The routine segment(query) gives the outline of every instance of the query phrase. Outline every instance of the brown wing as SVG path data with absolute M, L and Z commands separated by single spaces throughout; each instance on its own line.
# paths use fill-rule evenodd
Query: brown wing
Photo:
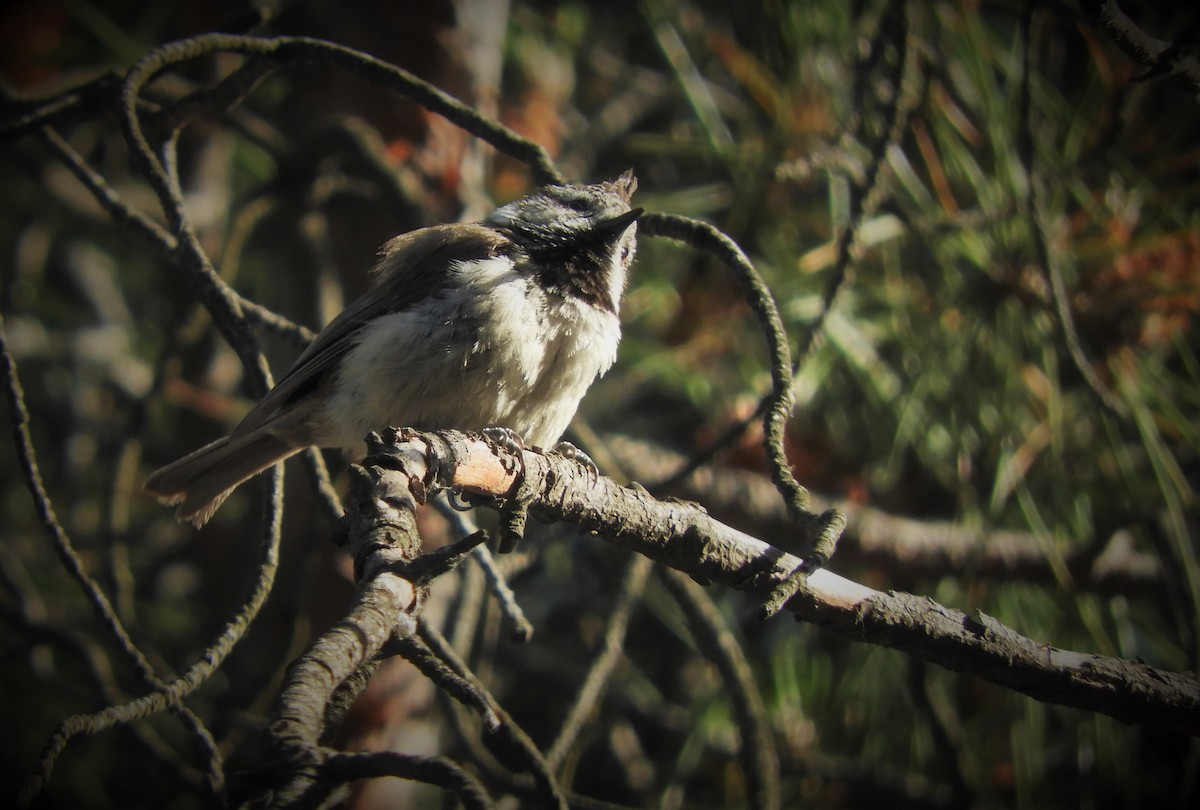
M 476 224 L 436 225 L 400 235 L 384 245 L 382 257 L 373 272 L 377 277 L 374 287 L 352 302 L 326 326 L 275 386 L 232 432 L 231 439 L 243 435 L 273 420 L 285 406 L 317 387 L 353 345 L 356 333 L 369 321 L 384 314 L 402 311 L 445 288 L 450 282 L 448 271 L 451 262 L 493 257 L 502 252 L 509 241 L 491 228 Z

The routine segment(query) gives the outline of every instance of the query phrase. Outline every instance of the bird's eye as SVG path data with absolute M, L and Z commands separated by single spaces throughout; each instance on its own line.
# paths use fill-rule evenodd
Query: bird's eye
M 624 262 L 628 261 L 631 255 L 631 249 L 629 245 L 622 245 L 620 252 L 620 260 Z

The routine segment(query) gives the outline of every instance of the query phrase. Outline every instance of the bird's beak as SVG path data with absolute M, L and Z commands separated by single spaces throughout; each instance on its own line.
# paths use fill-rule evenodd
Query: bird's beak
M 601 220 L 596 223 L 595 230 L 599 233 L 617 236 L 624 233 L 624 231 L 644 213 L 644 208 L 638 207 L 627 212 L 613 217 Z

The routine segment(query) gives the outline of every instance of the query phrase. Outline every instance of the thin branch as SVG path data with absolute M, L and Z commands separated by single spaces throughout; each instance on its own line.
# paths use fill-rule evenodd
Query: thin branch
M 544 148 L 518 135 L 510 129 L 487 118 L 448 94 L 400 68 L 343 45 L 310 37 L 280 37 L 266 38 L 220 34 L 209 34 L 161 46 L 148 53 L 130 72 L 130 76 L 146 77 L 170 65 L 217 52 L 231 52 L 267 57 L 284 65 L 318 58 L 338 65 L 401 94 L 452 122 L 472 135 L 530 166 L 540 183 L 560 183 L 564 180 Z
M 784 447 L 784 437 L 792 403 L 792 374 L 790 350 L 786 332 L 773 297 L 752 264 L 735 242 L 711 224 L 682 216 L 655 213 L 643 215 L 638 224 L 648 234 L 662 236 L 682 241 L 717 258 L 732 270 L 749 304 L 759 318 L 769 350 L 772 390 L 765 400 L 764 431 L 763 442 L 771 478 L 785 500 L 790 517 L 808 533 L 814 546 L 821 531 L 835 519 L 834 514 L 815 516 L 808 511 L 808 492 L 792 475 Z
M 486 810 L 494 806 L 485 789 L 471 774 L 451 761 L 441 757 L 423 757 L 411 756 L 389 751 L 331 754 L 325 764 L 326 776 L 336 782 L 388 776 L 422 782 L 440 787 L 453 793 L 467 810 Z
M 112 72 L 106 72 L 77 86 L 46 97 L 34 98 L 22 97 L 0 84 L 0 96 L 8 117 L 0 121 L 0 140 L 17 139 L 46 126 L 54 126 L 104 117 L 112 108 L 121 77 Z
M 1116 0 L 1082 0 L 1081 5 L 1101 26 L 1124 52 L 1140 63 L 1150 68 L 1152 74 L 1169 73 L 1179 76 L 1190 83 L 1195 93 L 1200 93 L 1200 57 L 1197 53 L 1195 28 L 1175 42 L 1162 41 L 1145 32 L 1122 11 Z
M 159 159 L 147 138 L 138 115 L 138 100 L 143 89 L 160 71 L 193 55 L 188 50 L 177 45 L 169 45 L 149 52 L 130 68 L 121 87 L 120 123 L 134 164 L 157 194 L 171 230 L 178 240 L 178 263 L 185 272 L 186 279 L 211 314 L 217 327 L 238 355 L 249 376 L 251 391 L 258 396 L 264 395 L 270 386 L 271 376 L 267 362 L 257 345 L 242 312 L 238 296 L 214 270 L 188 218 L 184 201 L 167 163 Z
M 483 739 L 486 746 L 505 764 L 512 768 L 512 763 L 521 763 L 534 779 L 534 789 L 531 793 L 538 796 L 547 806 L 557 806 L 565 810 L 568 802 L 552 772 L 550 765 L 524 731 L 491 696 L 485 688 L 458 657 L 445 639 L 429 623 L 421 623 L 422 638 L 434 653 L 453 668 L 471 687 L 471 694 L 483 696 L 490 710 L 501 721 L 494 728 L 486 727 Z M 470 705 L 478 711 L 484 708 L 482 704 Z
M 450 647 L 427 622 L 420 622 L 418 636 L 394 640 L 388 647 L 388 652 L 394 652 L 412 664 L 443 691 L 463 705 L 474 710 L 481 718 L 489 732 L 498 729 L 501 724 L 495 700 L 472 679 L 463 675 L 469 671 L 463 662 L 453 657 L 449 660 L 445 657 Z
M 73 737 L 82 734 L 94 734 L 116 725 L 129 723 L 177 706 L 211 676 L 241 639 L 264 603 L 271 589 L 278 566 L 282 516 L 282 469 L 277 467 L 271 472 L 273 497 L 267 502 L 264 523 L 264 537 L 260 547 L 260 558 L 256 567 L 256 577 L 249 596 L 215 641 L 207 648 L 199 660 L 184 674 L 160 686 L 157 691 L 120 705 L 110 706 L 96 713 L 71 716 L 59 724 L 21 788 L 17 802 L 18 807 L 28 806 L 48 781 L 58 757 Z
M 615 668 L 623 657 L 624 643 L 630 620 L 642 597 L 648 576 L 653 566 L 652 562 L 645 557 L 635 556 L 629 562 L 606 626 L 602 648 L 590 667 L 560 728 L 559 734 L 547 751 L 546 759 L 552 769 L 559 769 L 587 723 L 600 708 Z
M 128 226 L 141 235 L 163 255 L 173 256 L 177 247 L 177 241 L 173 235 L 145 214 L 126 203 L 99 173 L 95 171 L 73 147 L 52 128 L 44 127 L 38 132 L 41 138 L 80 182 L 84 185 L 118 225 Z
M 742 738 L 741 753 L 750 807 L 771 810 L 780 806 L 779 764 L 765 706 L 742 647 L 730 631 L 720 611 L 709 595 L 691 580 L 676 570 L 665 570 L 661 579 L 687 616 L 694 637 L 707 658 L 715 664 L 726 686 Z
M 276 66 L 268 59 L 252 58 L 214 85 L 201 87 L 161 110 L 149 119 L 151 127 L 160 131 L 177 131 L 201 116 L 217 113 L 227 113 L 236 107 L 275 70 Z
M 463 556 L 471 541 L 461 544 L 464 551 L 449 558 L 437 553 L 420 556 L 421 540 L 416 528 L 416 505 L 422 499 L 419 478 L 387 470 L 353 469 L 345 548 L 354 558 L 359 591 L 349 614 L 328 631 L 291 667 L 269 728 L 276 753 L 257 782 L 267 784 L 273 807 L 314 808 L 333 795 L 341 778 L 331 770 L 329 752 L 321 746 L 331 705 L 340 689 L 380 655 L 399 650 L 455 698 L 481 708 L 490 721 L 484 738 L 505 752 L 507 761 L 521 762 L 529 769 L 544 802 L 566 809 L 566 802 L 536 747 L 473 678 L 431 628 L 424 628 L 420 643 L 416 637 L 426 578 L 438 575 Z
M 505 577 L 498 567 L 494 556 L 486 544 L 482 543 L 473 549 L 472 556 L 473 561 L 484 575 L 487 586 L 505 618 L 511 626 L 511 636 L 513 640 L 522 643 L 528 642 L 533 637 L 533 627 L 523 611 Z M 451 525 L 460 537 L 465 537 L 481 530 L 468 513 L 456 508 L 446 498 L 438 498 L 435 502 L 436 508 Z
M 65 530 L 58 519 L 42 479 L 29 429 L 30 419 L 15 361 L 8 347 L 3 317 L 0 313 L 0 363 L 3 367 L 13 440 L 19 463 L 36 510 L 61 562 L 90 602 L 95 613 L 146 684 L 171 699 L 160 700 L 158 709 L 170 707 L 182 719 L 208 760 L 208 776 L 212 790 L 219 793 L 222 783 L 221 756 L 210 733 L 201 720 L 181 702 L 187 692 L 176 689 L 177 682 L 164 682 L 128 634 L 106 595 L 86 570 Z M 61 725 L 21 789 L 19 803 L 26 804 L 37 794 L 48 779 L 56 758 L 74 733 L 81 731 L 91 732 L 107 726 L 98 718 L 107 712 L 113 722 L 128 722 L 140 715 L 123 711 L 123 707 L 111 707 L 98 715 L 72 717 Z

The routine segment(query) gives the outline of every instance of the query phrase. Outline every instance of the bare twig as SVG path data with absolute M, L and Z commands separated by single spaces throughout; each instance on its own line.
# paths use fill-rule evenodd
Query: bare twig
M 18 802 L 23 806 L 34 798 L 48 779 L 58 755 L 73 735 L 80 732 L 93 733 L 116 723 L 128 722 L 169 707 L 183 719 L 208 760 L 208 776 L 212 791 L 220 792 L 223 778 L 220 755 L 210 733 L 199 718 L 180 702 L 208 672 L 201 664 L 184 677 L 168 683 L 161 680 L 145 656 L 129 636 L 107 597 L 87 572 L 57 517 L 42 480 L 29 430 L 29 416 L 15 362 L 8 348 L 3 318 L 0 314 L 0 361 L 3 367 L 14 443 L 24 476 L 38 513 L 60 559 L 91 603 L 95 612 L 128 659 L 132 662 L 145 683 L 158 691 L 138 701 L 110 708 L 93 715 L 78 715 L 63 722 L 47 745 L 37 764 L 22 787 Z M 208 653 L 219 663 L 222 638 Z M 274 538 L 277 550 L 278 526 L 276 522 Z M 226 654 L 232 642 L 223 650 Z
M 489 590 L 511 627 L 511 637 L 517 642 L 528 642 L 533 636 L 533 626 L 526 617 L 513 592 L 496 563 L 495 557 L 486 544 L 480 543 L 473 551 L 473 561 L 484 575 Z M 454 508 L 447 499 L 439 498 L 435 501 L 435 505 L 461 538 L 481 530 L 468 513 Z
M 641 599 L 652 564 L 646 557 L 633 557 L 627 566 L 622 585 L 609 616 L 600 653 L 593 661 L 555 740 L 546 753 L 546 759 L 553 769 L 559 768 L 587 722 L 600 707 L 612 675 L 623 654 L 625 637 L 633 613 Z
M 1200 57 L 1197 53 L 1194 30 L 1185 35 L 1193 40 L 1180 48 L 1181 43 L 1173 43 L 1160 40 L 1143 31 L 1135 22 L 1122 11 L 1116 0 L 1084 0 L 1081 4 L 1085 11 L 1093 16 L 1119 47 L 1138 62 L 1150 68 L 1152 72 L 1170 73 L 1181 77 L 1190 83 L 1196 92 L 1200 94 Z
M 699 646 L 720 672 L 730 698 L 742 737 L 742 757 L 750 807 L 771 810 L 780 806 L 779 764 L 765 707 L 744 652 L 709 595 L 686 576 L 675 570 L 666 570 L 661 578 L 685 613 Z
M 331 781 L 347 781 L 388 776 L 424 782 L 453 792 L 468 810 L 485 810 L 494 806 L 484 788 L 472 775 L 449 760 L 439 757 L 415 757 L 387 751 L 361 753 L 339 753 L 331 755 L 326 762 L 326 769 Z
M 520 727 L 498 704 L 454 652 L 448 643 L 435 628 L 427 624 L 421 624 L 422 638 L 439 657 L 456 671 L 457 675 L 468 683 L 471 689 L 468 695 L 479 696 L 472 701 L 483 699 L 485 703 L 467 703 L 480 712 L 486 708 L 499 719 L 499 724 L 493 727 L 485 726 L 484 743 L 504 764 L 521 763 L 533 778 L 534 786 L 530 792 L 537 796 L 548 806 L 557 806 L 565 809 L 567 801 L 552 772 L 552 768 L 534 744 Z

